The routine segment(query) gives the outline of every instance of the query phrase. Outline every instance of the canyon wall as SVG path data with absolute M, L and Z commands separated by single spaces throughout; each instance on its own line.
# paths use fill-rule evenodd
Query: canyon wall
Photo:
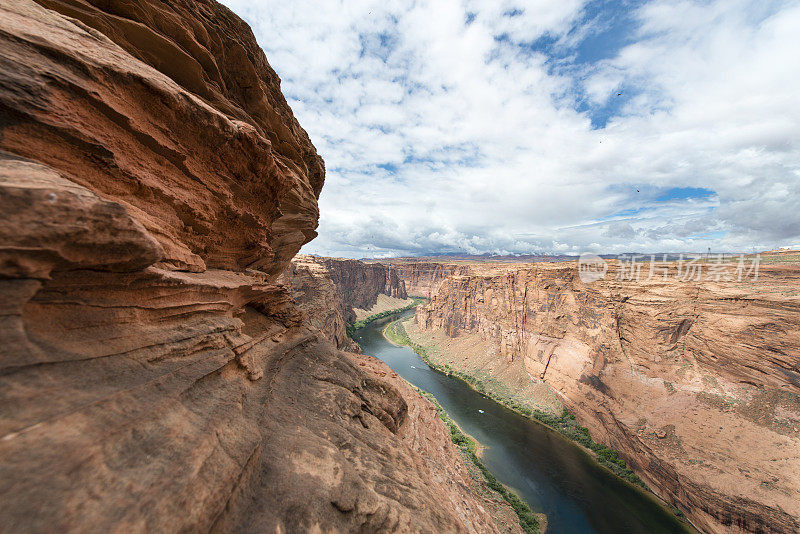
M 497 531 L 491 519 L 469 491 L 468 474 L 435 410 L 384 365 L 369 357 L 341 352 L 315 327 L 305 324 L 288 291 L 275 280 L 303 244 L 314 237 L 325 166 L 280 93 L 279 82 L 245 23 L 213 0 L 38 0 L 0 2 L 0 439 L 0 532 L 112 532 Z
M 331 280 L 329 272 L 322 263 L 317 261 L 312 256 L 297 255 L 277 280 L 290 291 L 291 298 L 303 316 L 303 322 L 309 326 L 317 329 L 334 344 L 340 349 L 352 352 L 361 352 L 360 347 L 347 334 L 347 322 L 345 318 L 345 307 L 336 288 Z
M 368 310 L 376 304 L 378 295 L 383 294 L 392 297 L 402 299 L 408 298 L 405 284 L 397 275 L 394 269 L 380 263 L 366 263 L 356 260 L 332 258 L 319 258 L 318 260 L 327 270 L 338 294 L 339 299 L 343 304 L 342 312 L 346 321 L 351 322 L 355 320 L 355 314 L 352 308 L 358 308 Z
M 368 264 L 360 261 L 330 258 L 322 258 L 306 255 L 297 255 L 277 281 L 290 288 L 292 298 L 304 315 L 306 323 L 321 330 L 338 348 L 349 351 L 360 352 L 360 347 L 346 333 L 347 323 L 355 321 L 356 315 L 353 308 L 370 309 L 378 300 L 379 294 L 402 299 L 407 298 L 404 285 L 389 267 L 379 264 Z
M 530 381 L 546 381 L 597 440 L 614 447 L 655 492 L 684 511 L 693 523 L 707 532 L 797 532 L 800 527 L 800 295 L 800 268 L 787 266 L 762 267 L 757 280 L 747 279 L 740 282 L 676 280 L 674 274 L 642 282 L 615 280 L 620 265 L 612 265 L 605 279 L 587 284 L 580 281 L 575 263 L 474 267 L 469 272 L 447 278 L 431 302 L 418 308 L 415 321 L 422 330 L 441 329 L 449 336 L 478 336 L 495 350 L 498 358 L 522 359 Z
M 430 298 L 434 296 L 445 279 L 455 274 L 464 274 L 468 272 L 468 266 L 422 261 L 418 262 L 410 261 L 397 261 L 390 263 L 397 277 L 404 282 L 408 295 Z

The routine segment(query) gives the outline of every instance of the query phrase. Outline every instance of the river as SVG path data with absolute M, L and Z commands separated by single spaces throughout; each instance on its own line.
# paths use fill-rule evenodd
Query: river
M 475 391 L 465 383 L 428 367 L 421 358 L 408 347 L 393 345 L 382 336 L 382 328 L 397 316 L 376 321 L 354 333 L 365 354 L 379 358 L 412 384 L 434 395 L 453 420 L 484 447 L 480 457 L 489 470 L 503 483 L 514 490 L 536 512 L 546 513 L 548 521 L 548 533 L 557 534 L 623 533 L 646 534 L 693 532 L 652 496 L 619 479 L 597 463 L 581 448 L 547 427 L 523 417 Z M 409 310 L 399 317 L 413 316 L 414 310 Z

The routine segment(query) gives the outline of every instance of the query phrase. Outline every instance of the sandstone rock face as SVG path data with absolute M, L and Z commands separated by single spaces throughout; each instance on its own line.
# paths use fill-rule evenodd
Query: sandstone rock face
M 306 324 L 319 330 L 340 349 L 352 352 L 361 352 L 360 347 L 348 336 L 346 331 L 347 323 L 345 317 L 348 313 L 352 313 L 352 308 L 347 308 L 341 298 L 342 292 L 336 288 L 324 263 L 311 256 L 303 255 L 297 255 L 277 281 L 290 289 L 292 298 L 304 315 Z
M 378 293 L 405 300 L 408 297 L 405 284 L 398 277 L 394 269 L 380 263 L 366 263 L 356 260 L 329 258 L 319 258 L 318 261 L 326 268 L 343 304 L 342 312 L 346 321 L 355 321 L 355 315 L 352 308 L 370 309 L 376 304 Z
M 274 281 L 302 244 L 313 237 L 324 166 L 280 94 L 278 81 L 244 22 L 211 0 L 139 1 L 19 0 L 0 3 L 0 414 L 0 532 L 119 532 L 496 531 L 489 517 L 464 488 L 464 469 L 436 413 L 386 367 L 371 358 L 339 352 L 317 329 L 305 325 L 287 290 Z
M 597 440 L 616 448 L 640 476 L 661 496 L 680 507 L 696 525 L 707 532 L 796 532 L 800 526 L 800 304 L 800 268 L 788 266 L 762 267 L 758 281 L 728 282 L 685 282 L 657 277 L 650 282 L 614 281 L 616 266 L 604 280 L 585 285 L 578 277 L 574 263 L 472 268 L 471 272 L 447 279 L 429 304 L 418 308 L 415 321 L 423 329 L 442 329 L 451 337 L 465 334 L 482 336 L 505 359 L 521 358 L 531 380 L 548 382 Z
M 73 20 L 29 2 L 4 3 L 3 77 L 0 81 L 2 108 L 2 149 L 57 169 L 66 178 L 124 206 L 164 247 L 164 267 L 200 272 L 206 267 L 231 269 L 258 268 L 276 277 L 302 244 L 314 237 L 318 216 L 316 200 L 323 184 L 324 165 L 280 93 L 278 81 L 247 26 L 231 12 L 210 1 L 171 1 L 168 9 L 158 0 L 131 3 L 123 1 L 42 0 L 41 4 L 78 20 Z
M 432 298 L 437 292 L 444 280 L 456 274 L 466 274 L 469 270 L 466 266 L 454 265 L 441 263 L 420 261 L 421 262 L 405 261 L 391 264 L 398 278 L 404 282 L 409 295 Z
M 341 349 L 360 353 L 360 348 L 346 333 L 347 323 L 357 320 L 354 308 L 370 309 L 376 303 L 380 294 L 403 299 L 407 298 L 404 283 L 399 279 L 391 268 L 377 263 L 368 264 L 357 260 L 330 258 L 321 258 L 308 255 L 297 255 L 283 274 L 277 280 L 290 289 L 292 297 L 307 319 L 307 324 L 317 328 Z

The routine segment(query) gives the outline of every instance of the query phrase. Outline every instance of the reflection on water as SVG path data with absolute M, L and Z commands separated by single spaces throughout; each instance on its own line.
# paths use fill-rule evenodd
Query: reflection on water
M 409 382 L 433 394 L 461 428 L 480 442 L 485 448 L 481 456 L 485 464 L 499 480 L 515 490 L 535 510 L 548 515 L 548 533 L 638 533 L 647 534 L 692 532 L 652 497 L 617 478 L 595 462 L 581 449 L 555 432 L 505 408 L 475 391 L 461 381 L 432 370 L 409 347 L 397 347 L 385 340 L 380 332 L 390 319 L 386 318 L 357 331 L 356 339 L 365 352 L 382 360 Z M 403 314 L 407 317 L 415 312 L 411 310 Z

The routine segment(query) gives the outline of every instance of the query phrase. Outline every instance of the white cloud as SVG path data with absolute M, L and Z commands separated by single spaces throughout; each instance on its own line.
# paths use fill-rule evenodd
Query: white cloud
M 573 49 L 600 24 L 585 17 L 583 1 L 541 0 L 536 2 L 433 0 L 410 2 L 260 2 L 226 0 L 226 4 L 248 21 L 283 82 L 283 92 L 329 168 L 322 196 L 320 236 L 303 251 L 356 257 L 460 250 L 470 252 L 598 251 L 751 250 L 800 241 L 800 86 L 800 62 L 796 61 L 797 36 L 800 32 L 800 5 L 796 2 L 725 0 L 703 2 L 652 0 L 635 9 L 630 42 L 606 59 L 590 64 L 556 62 L 532 42 L 547 37 L 561 50 Z M 704 199 L 657 199 L 671 188 L 704 188 L 714 193 Z M 591 113 L 612 115 L 603 128 L 592 129 Z

